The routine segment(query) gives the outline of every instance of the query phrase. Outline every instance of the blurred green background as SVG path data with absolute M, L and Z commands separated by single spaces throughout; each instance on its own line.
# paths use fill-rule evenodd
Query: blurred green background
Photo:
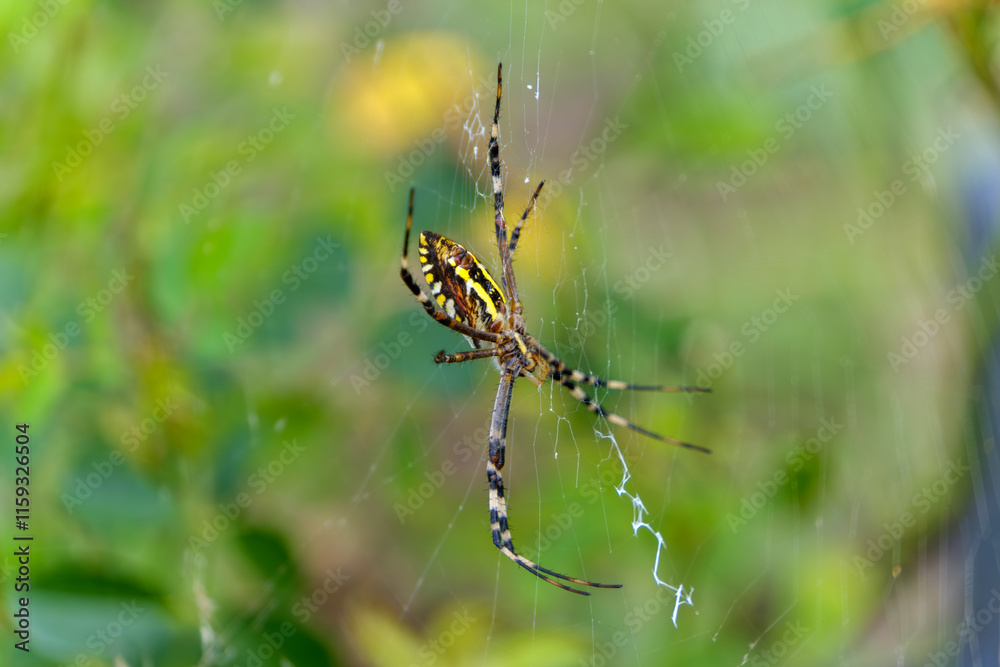
M 980 595 L 1000 585 L 973 567 L 992 531 L 992 340 L 997 331 L 994 244 L 1000 188 L 996 19 L 991 4 L 942 0 L 664 3 L 574 1 L 476 6 L 444 2 L 44 1 L 0 4 L 0 422 L 8 444 L 2 459 L 4 646 L 0 654 L 17 665 L 379 665 L 952 664 L 970 657 L 993 665 L 999 616 Z M 518 217 L 538 181 L 549 181 L 520 245 L 516 267 L 529 330 L 578 369 L 642 383 L 709 384 L 712 395 L 598 393 L 608 407 L 652 430 L 710 447 L 710 456 L 662 445 L 596 420 L 560 388 L 517 383 L 512 404 L 505 474 L 514 540 L 525 555 L 556 571 L 625 586 L 583 598 L 556 590 L 499 555 L 491 543 L 483 456 L 498 376 L 488 362 L 435 367 L 433 353 L 467 349 L 464 339 L 427 319 L 398 276 L 408 189 L 416 188 L 415 230 L 430 229 L 464 244 L 496 271 L 486 152 L 498 60 L 505 72 L 501 135 L 508 219 Z M 31 534 L 30 654 L 15 650 L 16 535 Z M 16 424 L 29 424 L 31 513 L 27 532 L 13 529 Z M 656 585 L 656 530 L 665 540 L 657 575 L 694 596 L 676 615 L 670 591 Z M 618 492 L 625 460 L 631 472 L 624 491 L 641 497 L 649 527 L 633 534 L 634 504 Z

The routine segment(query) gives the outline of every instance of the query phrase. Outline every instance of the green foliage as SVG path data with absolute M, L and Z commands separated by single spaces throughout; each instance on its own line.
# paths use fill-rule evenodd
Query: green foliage
M 968 115 L 992 123 L 996 95 L 987 63 L 996 25 L 990 10 L 919 11 L 892 24 L 894 6 L 871 2 L 648 4 L 551 3 L 543 9 L 385 3 L 334 9 L 320 3 L 48 1 L 0 6 L 0 313 L 0 407 L 11 443 L 16 422 L 31 424 L 31 655 L 13 651 L 15 664 L 437 664 L 741 664 L 790 650 L 798 664 L 818 664 L 834 654 L 882 665 L 903 655 L 921 665 L 936 637 L 871 638 L 889 586 L 920 586 L 925 573 L 893 571 L 934 540 L 965 487 L 955 484 L 899 544 L 908 552 L 856 573 L 855 559 L 962 450 L 965 386 L 980 344 L 996 331 L 992 282 L 958 307 L 948 302 L 957 254 L 990 255 L 987 245 L 961 249 L 962 176 L 974 142 Z M 697 592 L 672 625 L 673 600 L 652 579 L 655 541 L 645 529 L 632 536 L 633 506 L 615 491 L 623 473 L 604 424 L 555 387 L 516 386 L 506 466 L 514 540 L 525 554 L 558 571 L 626 585 L 582 600 L 540 582 L 498 555 L 490 540 L 482 460 L 497 378 L 488 362 L 435 368 L 434 352 L 464 350 L 464 340 L 426 319 L 397 276 L 408 188 L 417 187 L 416 229 L 433 229 L 465 245 L 496 270 L 485 156 L 496 53 L 504 59 L 506 79 L 501 126 L 508 218 L 519 216 L 536 182 L 547 179 L 544 202 L 527 226 L 516 264 L 528 326 L 543 343 L 580 369 L 642 383 L 711 384 L 712 396 L 598 394 L 610 408 L 654 430 L 712 448 L 707 457 L 614 431 L 650 524 L 667 540 L 658 576 Z M 950 308 L 948 327 L 897 369 L 886 358 L 938 308 Z M 961 136 L 918 170 L 907 169 L 951 125 Z M 859 222 L 897 178 L 905 191 L 867 224 Z M 15 561 L 5 547 L 3 597 L 13 610 Z M 807 627 L 809 640 L 782 647 L 786 621 Z M 970 103 L 968 86 L 988 93 Z

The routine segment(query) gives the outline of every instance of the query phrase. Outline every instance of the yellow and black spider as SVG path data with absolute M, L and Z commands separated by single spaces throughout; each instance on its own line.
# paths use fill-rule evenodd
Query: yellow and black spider
M 502 267 L 501 288 L 474 255 L 457 243 L 430 231 L 421 231 L 418 248 L 421 271 L 440 310 L 420 288 L 408 268 L 407 255 L 413 215 L 414 190 L 410 192 L 401 266 L 401 278 L 430 316 L 440 323 L 464 335 L 475 349 L 469 352 L 450 354 L 440 351 L 435 358 L 435 363 L 457 363 L 477 359 L 494 358 L 501 375 L 491 419 L 487 465 L 490 519 L 493 542 L 503 554 L 538 577 L 565 590 L 584 595 L 590 594 L 555 581 L 552 577 L 589 587 L 616 588 L 622 586 L 595 583 L 563 575 L 536 564 L 516 552 L 512 542 L 501 470 L 504 464 L 506 428 L 513 386 L 517 377 L 526 377 L 537 386 L 550 379 L 563 385 L 589 410 L 615 425 L 626 427 L 656 440 L 708 453 L 708 449 L 656 434 L 604 409 L 584 392 L 579 384 L 616 390 L 691 392 L 709 392 L 705 388 L 682 386 L 642 386 L 614 380 L 605 380 L 570 368 L 527 333 L 512 266 L 512 258 L 523 226 L 544 184 L 540 183 L 523 214 L 509 237 L 503 210 L 503 198 L 498 140 L 502 79 L 502 63 L 498 67 L 496 106 L 492 124 L 488 156 L 493 188 L 497 244 Z

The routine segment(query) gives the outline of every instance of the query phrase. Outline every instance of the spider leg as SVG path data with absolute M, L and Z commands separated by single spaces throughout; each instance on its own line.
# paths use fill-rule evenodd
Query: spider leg
M 557 357 L 532 339 L 532 346 L 551 366 L 553 380 L 559 382 L 566 378 L 575 383 L 616 390 L 699 393 L 711 393 L 711 388 L 691 386 L 659 385 L 638 385 L 616 380 L 605 380 L 595 375 L 583 373 L 568 366 Z
M 606 388 L 613 390 L 648 391 L 657 392 L 711 393 L 712 389 L 703 387 L 689 386 L 661 385 L 638 385 L 616 380 L 605 380 L 597 376 L 586 374 L 574 369 L 554 369 L 552 376 L 554 380 L 560 381 L 564 376 L 577 383 L 586 384 L 590 386 Z
M 512 257 L 516 249 L 520 234 L 528 216 L 534 207 L 541 190 L 545 183 L 544 179 L 539 184 L 529 202 L 528 206 L 511 233 L 509 245 L 509 252 Z
M 488 149 L 488 157 L 491 174 L 494 199 L 495 219 L 498 248 L 502 259 L 503 255 L 503 249 L 508 243 L 506 224 L 502 214 L 503 206 L 503 194 L 502 189 L 501 166 L 499 154 L 499 118 L 502 90 L 502 63 L 498 64 L 496 104 L 491 129 L 491 134 Z M 505 281 L 507 276 L 502 276 Z M 507 288 L 505 283 L 505 292 Z
M 571 392 L 574 397 L 579 401 L 590 411 L 602 417 L 612 424 L 630 429 L 653 439 L 680 447 L 697 450 L 708 454 L 712 451 L 704 447 L 663 436 L 643 428 L 620 416 L 605 409 L 598 403 L 587 395 L 580 386 L 566 375 L 560 375 L 558 381 Z M 555 380 L 557 374 L 553 373 L 553 377 Z
M 438 352 L 434 359 L 436 363 L 457 363 L 491 357 L 499 356 L 510 349 L 510 342 L 504 346 L 478 349 L 466 352 L 461 352 L 454 354 L 447 354 L 442 350 Z
M 497 82 L 497 95 L 488 148 L 488 157 L 494 197 L 495 224 L 498 252 L 502 267 L 501 284 L 510 301 L 510 310 L 516 317 L 520 317 L 522 309 L 512 265 L 507 226 L 503 213 L 503 197 L 500 156 L 499 151 L 499 117 L 502 93 L 502 63 L 498 63 Z
M 500 471 L 504 464 L 506 427 L 514 381 L 521 371 L 520 365 L 516 362 L 503 368 L 491 422 L 489 437 L 489 456 L 487 460 L 487 474 L 489 485 L 489 501 L 491 530 L 494 543 L 503 554 L 539 578 L 555 586 L 574 593 L 587 596 L 589 593 L 566 585 L 552 578 L 560 579 L 584 586 L 604 588 L 618 588 L 622 586 L 596 583 L 564 575 L 540 566 L 515 551 L 509 526 L 506 500 L 502 477 Z
M 499 335 L 479 330 L 451 317 L 447 313 L 436 308 L 430 298 L 425 295 L 408 269 L 408 245 L 412 224 L 414 197 L 414 189 L 411 188 L 402 255 L 401 260 L 401 278 L 423 307 L 427 314 L 441 324 L 466 336 L 479 340 L 496 343 L 501 339 Z

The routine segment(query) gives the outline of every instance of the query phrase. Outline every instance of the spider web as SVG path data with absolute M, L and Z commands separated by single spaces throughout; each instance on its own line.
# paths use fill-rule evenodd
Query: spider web
M 559 386 L 548 382 L 537 394 L 539 415 L 533 429 L 514 414 L 518 405 L 531 401 L 531 384 L 516 382 L 508 430 L 505 481 L 509 494 L 515 545 L 531 558 L 540 546 L 544 499 L 556 485 L 565 507 L 571 503 L 566 490 L 579 490 L 582 467 L 595 466 L 616 472 L 609 488 L 603 486 L 600 509 L 604 514 L 609 548 L 647 550 L 651 582 L 669 593 L 669 619 L 676 628 L 682 607 L 694 605 L 693 590 L 674 569 L 668 545 L 637 486 L 627 457 L 610 425 L 602 419 L 593 420 L 592 432 L 576 435 L 566 414 L 583 408 Z M 638 368 L 613 371 L 620 357 L 616 327 L 633 325 L 610 322 L 592 331 L 591 309 L 608 312 L 613 281 L 608 275 L 607 238 L 611 224 L 629 225 L 630 213 L 623 214 L 601 189 L 605 159 L 603 155 L 574 171 L 559 195 L 539 200 L 572 202 L 572 218 L 551 218 L 540 204 L 530 218 L 515 258 L 515 270 L 530 332 L 572 366 L 605 378 L 655 382 L 638 376 Z M 419 199 L 436 199 L 435 230 L 470 247 L 495 276 L 500 275 L 492 222 L 492 191 L 486 153 L 495 92 L 494 77 L 473 71 L 470 58 L 470 88 L 455 97 L 474 100 L 463 124 L 459 154 L 465 177 L 456 176 L 448 190 L 417 191 Z M 542 173 L 548 133 L 560 123 L 552 99 L 559 77 L 545 78 L 527 64 L 510 66 L 512 56 L 507 52 L 500 57 L 505 64 L 500 138 L 506 217 L 511 228 L 540 179 L 552 183 L 557 176 Z M 411 592 L 400 602 L 404 617 L 419 597 L 457 520 L 471 499 L 473 511 L 484 512 L 481 465 L 447 524 Z M 491 364 L 479 364 L 475 393 L 455 403 L 456 414 L 480 409 L 486 421 L 499 378 Z M 527 465 L 535 471 L 537 541 L 531 544 L 530 505 L 522 493 L 526 471 L 523 452 L 529 436 L 532 456 Z M 544 457 L 556 461 L 566 456 L 566 442 L 576 463 L 570 480 L 557 465 L 557 479 L 542 478 L 538 464 Z M 587 116 L 577 119 L 579 146 L 592 140 L 599 94 L 596 83 Z M 631 506 L 631 520 L 626 526 L 610 521 L 605 504 L 615 497 Z M 566 342 L 575 338 L 603 341 L 603 356 L 594 366 L 584 350 Z M 551 306 L 556 302 L 575 304 L 575 321 L 559 321 Z M 595 399 L 613 411 L 617 411 L 613 394 L 585 388 Z M 671 471 L 656 471 L 657 478 L 669 491 Z M 657 357 L 658 351 L 632 350 L 631 358 Z M 424 457 L 442 443 L 437 436 L 426 445 Z M 698 465 L 698 454 L 683 453 L 688 465 Z M 631 536 L 647 538 L 622 545 L 629 527 Z M 512 565 L 501 556 L 498 565 L 498 589 L 500 571 Z M 669 515 L 669 495 L 657 515 Z M 453 352 L 465 348 L 457 336 Z M 435 372 L 455 373 L 456 367 L 445 367 Z M 570 566 L 545 565 L 569 573 Z M 582 236 L 601 241 L 580 244 Z M 601 226 L 592 228 L 593 220 L 608 220 Z M 540 226 L 560 224 L 560 228 L 540 230 Z M 598 254 L 582 256 L 588 247 Z M 369 479 L 361 485 L 367 494 Z
M 661 32 L 632 51 L 618 81 L 598 73 L 613 42 L 600 34 L 609 27 L 600 5 L 588 8 L 593 48 L 586 58 L 548 45 L 558 37 L 540 13 L 511 5 L 508 37 L 490 35 L 505 66 L 500 138 L 506 217 L 513 225 L 539 181 L 560 182 L 562 191 L 541 199 L 518 248 L 515 269 L 529 331 L 570 366 L 606 378 L 653 383 L 700 384 L 695 371 L 709 369 L 733 339 L 752 346 L 743 358 L 724 369 L 724 388 L 745 393 L 739 400 L 715 395 L 701 400 L 726 400 L 726 416 L 707 443 L 726 464 L 720 468 L 691 452 L 671 451 L 664 466 L 660 444 L 594 419 L 559 387 L 516 383 L 511 408 L 504 473 L 515 545 L 528 557 L 561 572 L 599 581 L 620 579 L 615 563 L 641 553 L 644 578 L 628 580 L 622 592 L 598 591 L 590 599 L 593 664 L 607 664 L 607 637 L 629 625 L 607 609 L 633 609 L 629 594 L 643 584 L 670 595 L 664 615 L 642 627 L 661 628 L 675 650 L 692 641 L 728 648 L 739 664 L 782 664 L 800 655 L 861 655 L 865 664 L 935 661 L 929 637 L 936 630 L 942 647 L 956 634 L 952 604 L 961 597 L 969 619 L 989 604 L 971 583 L 956 587 L 956 571 L 973 580 L 973 560 L 992 559 L 988 508 L 995 503 L 992 486 L 980 480 L 974 489 L 980 524 L 969 518 L 958 532 L 935 535 L 933 513 L 898 535 L 893 530 L 872 571 L 859 572 L 852 558 L 866 556 L 864 543 L 880 520 L 890 524 L 911 509 L 911 498 L 950 465 L 943 443 L 953 444 L 956 411 L 939 384 L 883 374 L 883 356 L 856 342 L 869 337 L 898 341 L 897 330 L 935 310 L 904 286 L 934 284 L 940 306 L 949 290 L 973 274 L 981 257 L 955 257 L 932 267 L 933 223 L 925 211 L 939 202 L 934 179 L 947 175 L 943 162 L 927 172 L 893 215 L 913 215 L 922 227 L 904 253 L 887 240 L 889 215 L 855 244 L 843 238 L 841 210 L 822 221 L 830 229 L 801 242 L 803 219 L 842 205 L 837 196 L 865 205 L 872 197 L 867 180 L 823 198 L 808 176 L 827 184 L 830 170 L 852 171 L 864 157 L 841 149 L 836 104 L 813 111 L 816 120 L 780 147 L 830 159 L 823 169 L 803 161 L 804 198 L 780 181 L 761 187 L 789 193 L 785 200 L 749 206 L 679 205 L 689 173 L 703 168 L 698 158 L 684 157 L 669 178 L 637 191 L 654 193 L 632 202 L 618 191 L 618 170 L 632 168 L 612 146 L 579 168 L 568 157 L 598 134 L 607 117 L 629 108 L 640 95 L 653 100 L 661 126 L 669 128 L 669 96 L 650 61 L 671 58 Z M 468 85 L 455 98 L 472 98 L 456 149 L 460 173 L 436 182 L 415 178 L 435 230 L 467 246 L 498 277 L 487 148 L 494 98 L 493 63 L 469 44 Z M 648 377 L 666 353 L 638 342 L 650 319 L 666 330 L 670 314 L 639 298 L 613 313 L 615 287 L 629 267 L 615 253 L 626 247 L 639 261 L 651 244 L 649 228 L 661 236 L 674 258 L 649 284 L 670 284 L 679 293 L 696 280 L 715 280 L 734 297 L 720 296 L 705 309 L 679 298 L 689 312 L 737 312 L 735 323 L 713 313 L 692 325 L 689 377 Z M 738 529 L 723 525 L 705 531 L 692 551 L 676 553 L 670 527 L 683 518 L 685 479 L 693 470 L 713 466 L 710 493 L 734 511 L 764 495 Z M 401 616 L 442 588 L 457 601 L 463 596 L 442 573 L 441 559 L 467 509 L 485 522 L 485 491 L 480 463 L 453 513 L 445 517 L 412 589 L 400 598 Z M 542 534 L 553 512 L 572 507 L 596 472 L 601 474 L 599 501 L 611 560 L 582 545 L 573 523 L 557 541 L 578 546 L 579 562 L 545 553 Z M 457 418 L 442 426 L 488 420 L 498 380 L 495 368 L 483 364 L 435 369 L 435 373 L 470 375 L 474 391 L 442 397 Z M 658 411 L 676 410 L 678 428 L 696 416 L 695 402 L 670 397 L 586 390 L 607 408 L 644 427 L 657 422 Z M 507 619 L 499 617 L 508 578 L 528 576 L 498 554 L 493 611 L 482 659 L 495 658 Z M 748 339 L 741 324 L 753 322 L 787 285 L 802 297 L 788 314 Z M 786 83 L 790 98 L 763 110 L 745 102 L 743 112 L 764 114 L 766 127 L 808 98 L 809 88 Z M 824 424 L 835 424 L 835 435 L 806 457 L 804 472 L 790 475 L 783 457 L 823 434 Z M 761 10 L 747 13 L 734 30 L 751 41 L 781 24 Z M 719 57 L 734 67 L 751 62 L 734 32 L 721 39 L 706 59 Z M 970 664 L 985 664 L 999 614 L 963 648 Z M 539 614 L 542 597 L 560 593 L 538 581 L 531 638 L 542 638 L 558 624 Z M 916 123 L 904 133 L 902 157 L 924 150 L 934 133 Z M 663 655 L 645 655 L 631 627 L 622 651 L 635 664 L 664 664 Z M 966 459 L 993 462 L 995 451 L 980 452 L 974 427 L 967 426 Z M 706 553 L 727 555 L 730 570 L 706 579 Z M 859 622 L 858 599 L 872 596 L 875 587 L 883 607 Z M 417 467 L 445 442 L 443 434 L 429 433 Z M 874 283 L 860 289 L 842 276 L 845 266 Z M 935 348 L 961 347 L 954 330 L 935 339 Z M 683 260 L 687 253 L 713 262 L 702 273 Z M 690 232 L 684 213 L 693 211 L 708 231 Z M 366 488 L 392 480 L 376 465 Z M 979 404 L 988 435 L 995 432 L 984 397 Z M 936 512 L 944 512 L 956 487 L 937 497 Z M 774 280 L 773 288 L 743 289 L 743 283 Z M 945 353 L 959 377 L 971 372 Z M 959 539 L 974 557 L 961 564 Z M 822 295 L 818 303 L 800 295 L 810 289 Z M 893 326 L 871 315 L 889 310 Z M 922 363 L 941 363 L 928 348 Z M 738 239 L 723 241 L 710 241 L 714 232 Z M 448 352 L 466 349 L 458 336 Z M 646 178 L 644 163 L 630 173 Z M 578 520 L 593 526 L 596 512 Z M 705 220 L 712 209 L 722 221 Z M 849 96 L 847 84 L 833 95 Z

